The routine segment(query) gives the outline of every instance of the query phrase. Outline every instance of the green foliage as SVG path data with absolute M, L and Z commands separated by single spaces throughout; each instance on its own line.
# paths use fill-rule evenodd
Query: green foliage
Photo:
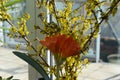
M 42 9 L 43 8 L 49 11 L 49 14 L 53 16 L 52 17 L 54 20 L 54 22 L 47 22 L 47 17 L 45 14 L 45 12 L 41 12 L 38 14 L 38 18 L 40 18 L 42 26 L 42 27 L 38 25 L 33 26 L 34 28 L 34 30 L 32 30 L 36 32 L 39 31 L 40 33 L 40 35 L 43 34 L 47 36 L 46 39 L 48 41 L 48 36 L 51 40 L 51 36 L 57 35 L 60 34 L 64 34 L 68 36 L 72 36 L 75 41 L 77 41 L 79 46 L 80 46 L 80 54 L 78 55 L 72 56 L 65 58 L 63 62 L 58 66 L 56 60 L 56 64 L 54 66 L 50 66 L 46 61 L 44 57 L 45 54 L 46 56 L 46 51 L 47 51 L 46 47 L 39 45 L 41 44 L 36 45 L 37 47 L 37 49 L 34 45 L 34 42 L 38 43 L 40 42 L 39 38 L 36 38 L 32 40 L 30 40 L 28 36 L 31 36 L 32 33 L 35 33 L 33 32 L 29 32 L 29 31 L 26 24 L 29 18 L 30 18 L 29 14 L 26 14 L 24 15 L 20 18 L 19 19 L 18 25 L 16 26 L 12 23 L 10 14 L 7 13 L 7 11 L 6 7 L 9 5 L 13 5 L 14 1 L 12 3 L 8 4 L 7 3 L 5 4 L 1 3 L 0 13 L 1 19 L 1 21 L 7 21 L 11 26 L 10 32 L 9 36 L 12 38 L 22 38 L 26 41 L 27 49 L 32 49 L 32 53 L 29 53 L 29 56 L 25 54 L 18 52 L 14 52 L 14 54 L 24 60 L 31 65 L 47 80 L 49 80 L 49 78 L 47 75 L 47 73 L 54 74 L 55 76 L 60 78 L 62 80 L 71 80 L 75 79 L 76 80 L 79 73 L 88 62 L 88 60 L 86 59 L 82 60 L 82 58 L 87 52 L 90 46 L 92 40 L 96 38 L 99 32 L 99 29 L 101 24 L 104 20 L 108 20 L 110 15 L 115 15 L 117 11 L 118 6 L 117 6 L 120 1 L 120 0 L 110 0 L 110 6 L 105 10 L 102 9 L 102 7 L 106 1 L 106 0 L 100 1 L 102 0 L 88 0 L 86 1 L 77 8 L 73 10 L 74 2 L 75 1 L 66 0 L 62 0 L 63 4 L 64 4 L 63 9 L 60 9 L 56 8 L 56 0 L 37 0 L 37 5 L 38 9 Z M 62 60 L 61 56 L 60 54 L 57 60 Z M 52 47 L 53 51 L 55 51 L 53 45 Z M 17 48 L 21 47 L 19 46 L 21 45 L 17 45 Z M 61 73 L 59 76 L 56 74 L 58 74 Z M 54 39 L 51 43 L 53 42 L 54 44 Z M 83 11 L 84 8 L 84 13 L 82 13 Z M 47 44 L 47 42 L 45 43 L 42 44 Z M 67 47 L 65 50 L 67 51 Z M 98 14 L 99 16 L 99 17 L 97 16 Z M 43 66 L 44 68 L 44 69 L 42 68 Z M 59 69 L 59 70 L 57 69 L 58 67 Z
M 0 75 L 0 80 L 2 80 L 2 77 Z
M 5 3 L 5 7 L 8 7 L 13 5 L 17 3 L 20 3 L 24 0 L 14 0 L 10 1 L 7 1 L 9 2 Z M 1 4 L 0 7 L 1 8 L 2 8 Z
M 13 76 L 11 76 L 7 78 L 2 78 L 0 75 L 0 80 L 12 80 Z
M 6 80 L 10 80 L 14 77 L 12 76 L 11 76 L 6 79 Z
M 45 71 L 40 64 L 39 64 L 33 59 L 24 53 L 14 51 L 13 53 L 17 56 L 25 61 L 37 70 L 45 79 L 46 80 L 50 80 L 50 78 L 49 78 L 47 73 Z
M 4 5 L 7 7 L 11 6 L 17 3 L 20 3 L 24 0 L 13 0 L 8 2 Z

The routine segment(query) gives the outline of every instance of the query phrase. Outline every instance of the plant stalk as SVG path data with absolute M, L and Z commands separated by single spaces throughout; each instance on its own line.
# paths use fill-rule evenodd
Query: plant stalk
M 59 72 L 60 68 L 60 66 L 61 65 L 57 64 L 57 73 L 56 80 L 59 80 L 60 76 Z

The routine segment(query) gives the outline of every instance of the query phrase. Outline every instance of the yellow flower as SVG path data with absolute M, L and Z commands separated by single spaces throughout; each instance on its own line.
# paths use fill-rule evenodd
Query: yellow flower
M 16 47 L 17 50 L 21 49 L 20 48 L 20 44 L 17 44 Z
M 14 25 L 12 28 L 11 26 L 11 32 L 15 33 L 16 31 L 17 33 L 17 29 Z
M 24 13 L 24 16 L 26 20 L 30 19 L 30 14 L 26 13 L 25 15 Z
M 87 58 L 85 58 L 83 62 L 85 64 L 87 64 L 89 62 Z

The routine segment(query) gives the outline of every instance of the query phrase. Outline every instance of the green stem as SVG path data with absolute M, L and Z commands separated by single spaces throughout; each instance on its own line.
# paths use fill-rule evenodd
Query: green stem
M 59 75 L 60 66 L 61 65 L 57 64 L 57 75 L 56 80 L 59 80 L 60 74 Z
M 56 72 L 57 70 L 56 75 L 56 80 L 59 80 L 60 76 L 60 72 L 59 74 L 60 68 L 60 61 L 61 61 L 59 57 L 59 55 L 55 55 L 54 58 L 55 58 L 56 68 Z

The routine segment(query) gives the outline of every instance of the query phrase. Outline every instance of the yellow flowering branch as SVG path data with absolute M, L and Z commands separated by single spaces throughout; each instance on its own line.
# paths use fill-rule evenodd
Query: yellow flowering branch
M 120 1 L 120 0 L 118 0 L 115 4 L 111 6 L 109 11 L 103 16 L 101 21 L 97 24 L 95 25 L 96 29 L 91 33 L 91 35 L 84 45 L 85 45 L 83 49 L 85 49 L 87 48 L 85 48 L 86 46 L 89 42 L 90 41 L 91 41 L 97 29 L 99 29 L 100 24 L 105 20 L 107 20 L 108 16 L 113 13 L 111 13 L 111 12 Z M 97 18 L 95 14 L 94 13 L 94 11 L 92 11 L 94 15 L 97 21 Z M 83 50 L 83 51 L 84 51 L 85 50 Z
M 34 49 L 34 47 L 27 37 L 26 36 L 22 36 L 22 37 L 29 45 L 36 53 L 38 53 L 36 49 L 35 47 Z M 40 57 L 43 61 L 46 66 L 49 67 L 49 66 L 44 58 L 40 55 Z M 12 22 L 10 20 L 6 19 L 6 20 L 13 28 L 14 24 L 12 24 Z M 27 54 L 30 56 L 32 54 Z M 20 32 L 19 34 L 21 34 Z
M 98 0 L 88 0 L 82 4 L 83 5 L 73 10 L 73 2 L 75 1 L 71 2 L 70 0 L 63 0 L 64 5 L 62 10 L 59 10 L 56 6 L 55 0 L 37 0 L 37 6 L 39 9 L 44 7 L 47 11 L 48 10 L 50 15 L 52 15 L 52 16 L 55 21 L 53 21 L 47 22 L 47 17 L 46 17 L 44 12 L 40 13 L 38 16 L 42 22 L 43 26 L 43 28 L 42 28 L 38 25 L 36 25 L 34 26 L 35 30 L 39 30 L 41 33 L 46 35 L 45 39 L 44 40 L 40 40 L 36 38 L 32 40 L 39 42 L 42 45 L 38 44 L 37 47 L 37 48 L 33 46 L 33 43 L 28 37 L 31 33 L 28 31 L 26 23 L 29 17 L 28 15 L 25 15 L 20 18 L 19 19 L 18 26 L 16 27 L 11 21 L 10 16 L 7 12 L 5 5 L 2 3 L 0 3 L 2 6 L 0 10 L 0 18 L 2 21 L 6 21 L 11 25 L 10 34 L 12 38 L 19 38 L 19 37 L 25 40 L 27 44 L 27 47 L 31 47 L 34 53 L 35 54 L 26 54 L 28 55 L 41 65 L 43 65 L 44 69 L 50 74 L 54 74 L 57 80 L 77 80 L 78 72 L 79 72 L 83 69 L 86 64 L 88 64 L 88 59 L 84 59 L 82 58 L 86 55 L 85 54 L 81 54 L 87 52 L 90 46 L 91 42 L 94 37 L 95 39 L 97 34 L 98 36 L 99 28 L 100 26 L 103 21 L 108 19 L 108 18 L 112 13 L 114 15 L 116 12 L 116 8 L 120 0 L 115 0 L 111 1 L 111 4 L 109 9 L 108 7 L 108 11 L 104 12 L 102 11 L 101 6 L 103 2 L 105 1 L 101 2 Z M 55 65 L 51 66 L 50 67 L 44 58 L 44 55 L 46 55 L 46 50 L 48 50 L 48 49 L 51 51 L 54 56 L 55 64 Z M 79 12 L 82 12 L 82 8 L 86 9 L 85 10 L 86 15 Z M 100 18 L 97 17 L 97 14 L 100 13 Z M 18 49 L 20 46 L 21 45 L 18 45 Z

